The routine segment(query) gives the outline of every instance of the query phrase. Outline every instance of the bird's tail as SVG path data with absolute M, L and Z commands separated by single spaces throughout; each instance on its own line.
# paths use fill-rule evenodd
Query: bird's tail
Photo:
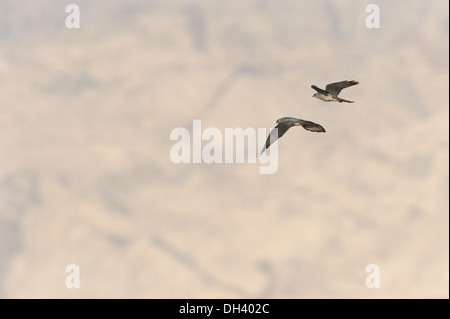
M 354 101 L 346 100 L 338 97 L 337 100 L 339 103 L 345 102 L 350 103 L 354 103 Z

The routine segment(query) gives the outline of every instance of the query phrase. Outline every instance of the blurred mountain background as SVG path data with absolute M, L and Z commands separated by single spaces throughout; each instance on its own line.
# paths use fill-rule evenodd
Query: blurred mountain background
M 81 28 L 68 30 L 65 25 L 67 3 L 53 0 L 1 1 L 0 10 L 0 298 L 449 298 L 449 2 L 436 0 L 379 1 L 381 28 L 366 29 L 366 6 L 373 1 L 283 1 L 253 0 L 242 2 L 212 0 L 126 1 L 79 0 Z M 292 116 L 322 124 L 328 133 L 314 134 L 295 127 L 279 141 L 278 170 L 274 175 L 259 175 L 260 164 L 174 164 L 170 159 L 170 132 L 178 126 L 192 130 L 192 120 L 201 119 L 203 128 L 272 128 L 279 117 Z M 329 82 L 357 79 L 361 84 L 343 91 L 341 96 L 357 102 L 353 104 L 325 103 L 312 97 L 311 83 L 323 88 Z M 65 287 L 66 265 L 77 264 L 80 268 L 80 289 Z M 380 288 L 367 288 L 365 267 L 371 263 L 380 266 Z

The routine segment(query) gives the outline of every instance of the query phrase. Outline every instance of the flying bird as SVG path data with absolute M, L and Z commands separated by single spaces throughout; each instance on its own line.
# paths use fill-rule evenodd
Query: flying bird
M 353 103 L 355 102 L 343 99 L 338 97 L 339 93 L 344 89 L 351 86 L 359 84 L 359 82 L 355 81 L 351 80 L 353 81 L 344 81 L 327 84 L 325 90 L 321 89 L 314 85 L 310 86 L 319 93 L 317 93 L 312 96 L 315 97 L 321 100 L 329 102 L 329 101 Z
M 269 148 L 271 144 L 284 135 L 291 127 L 296 126 L 302 126 L 306 130 L 314 132 L 325 132 L 325 129 L 320 125 L 313 122 L 303 120 L 291 117 L 283 117 L 276 121 L 277 124 L 274 129 L 272 129 L 260 154 L 262 154 L 265 150 Z

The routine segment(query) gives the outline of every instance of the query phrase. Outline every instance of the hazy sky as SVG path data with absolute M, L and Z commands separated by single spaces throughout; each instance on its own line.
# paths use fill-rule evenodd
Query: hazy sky
M 57 0 L 21 1 L 1 1 L 0 6 L 0 296 L 4 298 L 382 298 L 448 298 L 449 266 L 449 186 L 448 1 L 378 1 L 381 28 L 367 28 L 367 7 L 372 1 L 179 1 L 77 1 L 80 11 L 80 28 L 66 28 L 66 5 Z M 328 131 L 319 135 L 294 127 L 279 140 L 275 174 L 260 174 L 261 163 L 211 163 L 174 163 L 169 153 L 178 140 L 170 140 L 171 131 L 178 128 L 190 133 L 186 148 L 194 153 L 194 120 L 201 121 L 201 132 L 219 132 L 224 139 L 226 129 L 264 129 L 261 140 L 279 117 L 291 116 L 319 123 Z M 342 91 L 341 96 L 356 103 L 329 103 L 313 98 L 312 84 L 324 88 L 327 83 L 355 79 L 361 84 Z M 379 266 L 380 288 L 366 288 L 367 265 Z M 78 266 L 80 288 L 67 288 L 67 265 Z M 218 138 L 209 146 L 226 151 L 226 141 Z M 247 155 L 248 145 L 232 145 L 234 152 Z M 204 139 L 199 145 L 202 151 L 209 141 Z

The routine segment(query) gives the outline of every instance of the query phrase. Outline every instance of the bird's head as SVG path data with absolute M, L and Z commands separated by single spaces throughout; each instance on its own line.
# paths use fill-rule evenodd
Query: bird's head
M 315 95 L 314 93 L 312 97 L 316 97 L 318 94 L 319 93 L 315 93 Z

